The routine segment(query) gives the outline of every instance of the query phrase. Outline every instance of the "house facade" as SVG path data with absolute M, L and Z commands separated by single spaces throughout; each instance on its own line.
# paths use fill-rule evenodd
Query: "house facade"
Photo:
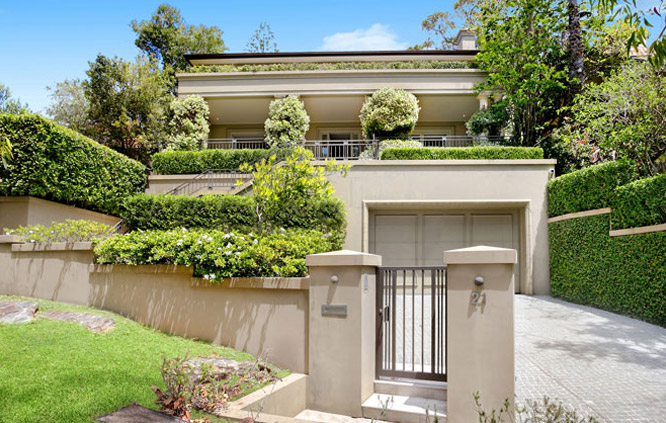
M 423 142 L 424 146 L 451 147 L 473 145 L 478 139 L 467 134 L 465 124 L 471 115 L 489 104 L 488 94 L 477 92 L 476 85 L 488 75 L 474 66 L 476 47 L 474 34 L 462 30 L 452 51 L 327 52 L 188 55 L 193 72 L 178 74 L 178 96 L 198 95 L 204 97 L 210 108 L 210 135 L 208 148 L 264 148 L 264 126 L 271 100 L 295 94 L 303 101 L 311 120 L 304 145 L 315 152 L 315 158 L 358 159 L 358 153 L 370 143 L 363 139 L 359 114 L 365 99 L 375 91 L 385 87 L 403 89 L 417 96 L 421 109 L 413 137 Z M 355 160 L 346 178 L 334 174 L 329 177 L 338 197 L 346 203 L 348 226 L 344 248 L 381 255 L 386 266 L 432 266 L 442 264 L 442 251 L 479 245 L 515 249 L 518 253 L 518 264 L 514 269 L 515 291 L 527 294 L 549 294 L 546 182 L 554 175 L 554 160 L 474 160 L 398 161 Z M 151 192 L 165 192 L 195 175 L 156 175 L 151 177 Z
M 468 118 L 487 103 L 487 95 L 477 93 L 474 87 L 486 77 L 485 71 L 474 68 L 473 61 L 476 54 L 474 34 L 461 30 L 454 50 L 426 51 L 326 52 L 213 54 L 186 55 L 193 67 L 191 73 L 178 73 L 178 96 L 198 95 L 204 97 L 210 107 L 210 125 L 209 148 L 253 148 L 264 138 L 264 122 L 268 117 L 269 102 L 288 95 L 297 95 L 304 103 L 311 120 L 310 128 L 305 137 L 309 141 L 329 141 L 358 140 L 363 138 L 359 117 L 360 110 L 367 96 L 384 87 L 400 88 L 412 93 L 418 98 L 421 109 L 413 137 L 431 143 L 441 142 L 441 137 L 446 137 L 450 146 L 470 141 L 464 125 Z

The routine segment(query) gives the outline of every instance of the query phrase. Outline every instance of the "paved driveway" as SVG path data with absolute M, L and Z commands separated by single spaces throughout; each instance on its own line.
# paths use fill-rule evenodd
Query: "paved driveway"
M 541 398 L 545 395 L 556 398 L 585 414 L 595 416 L 601 422 L 617 423 L 640 422 L 651 423 L 666 422 L 666 329 L 622 316 L 541 296 L 532 297 L 516 296 L 516 391 L 519 400 Z

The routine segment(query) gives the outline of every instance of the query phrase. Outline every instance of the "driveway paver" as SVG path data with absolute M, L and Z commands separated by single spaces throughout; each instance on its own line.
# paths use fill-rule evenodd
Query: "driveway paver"
M 616 423 L 643 422 L 647 423 L 666 422 L 666 329 L 640 321 L 588 307 L 572 304 L 545 296 L 516 296 L 516 393 L 519 401 L 530 399 L 540 400 L 545 395 L 554 398 L 575 409 L 581 414 L 594 416 L 601 422 Z

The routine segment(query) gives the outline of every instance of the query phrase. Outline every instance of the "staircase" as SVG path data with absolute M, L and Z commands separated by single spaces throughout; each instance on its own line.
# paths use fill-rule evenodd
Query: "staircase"
M 242 195 L 251 188 L 253 176 L 251 172 L 241 172 L 236 170 L 224 169 L 209 169 L 187 182 L 183 183 L 169 191 L 165 194 L 172 195 L 181 195 L 198 196 L 211 194 L 224 195 Z
M 383 421 L 406 423 L 445 423 L 447 419 L 446 414 L 447 409 L 446 396 L 446 383 L 442 382 L 419 381 L 412 380 L 397 379 L 393 380 L 374 380 L 374 394 L 363 403 L 363 417 Z

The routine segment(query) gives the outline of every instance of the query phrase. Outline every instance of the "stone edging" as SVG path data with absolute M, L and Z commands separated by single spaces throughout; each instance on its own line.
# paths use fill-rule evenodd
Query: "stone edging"
M 611 214 L 611 208 L 600 208 L 602 209 L 597 209 L 584 211 L 580 212 L 566 214 L 554 217 L 548 219 L 548 224 L 571 219 L 586 217 L 604 214 Z
M 24 243 L 24 241 L 22 237 L 15 235 L 0 235 L 0 244 L 17 244 Z
M 666 223 L 664 224 L 653 225 L 640 227 L 614 230 L 610 230 L 609 234 L 611 237 L 641 234 L 666 231 Z
M 50 243 L 34 242 L 28 243 L 16 243 L 12 245 L 11 252 L 40 252 L 63 251 L 92 251 L 93 247 L 92 242 L 75 242 L 71 243 L 61 242 Z

